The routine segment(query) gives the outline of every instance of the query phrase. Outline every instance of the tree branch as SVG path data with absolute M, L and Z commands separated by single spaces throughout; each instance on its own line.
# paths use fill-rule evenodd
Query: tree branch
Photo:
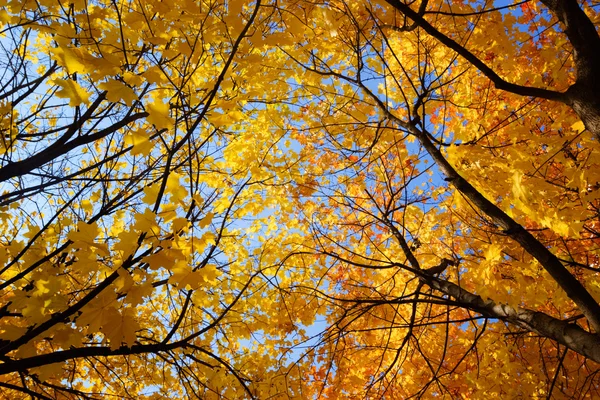
M 495 318 L 511 323 L 554 340 L 570 349 L 600 363 L 600 336 L 586 331 L 577 325 L 551 317 L 543 313 L 530 310 L 497 303 L 491 300 L 484 300 L 479 296 L 468 291 L 451 282 L 424 274 L 419 278 L 430 287 L 452 297 L 469 309 L 488 317 Z
M 567 100 L 565 94 L 555 91 L 546 89 L 522 86 L 508 82 L 500 77 L 496 72 L 467 49 L 435 28 L 420 15 L 405 4 L 398 0 L 387 0 L 385 1 L 397 10 L 411 19 L 421 28 L 440 42 L 457 53 L 478 69 L 488 78 L 493 82 L 496 88 L 520 95 L 534 97 L 563 102 Z

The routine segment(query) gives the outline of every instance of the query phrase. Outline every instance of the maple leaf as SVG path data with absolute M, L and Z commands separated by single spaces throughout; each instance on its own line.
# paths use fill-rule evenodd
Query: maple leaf
M 136 284 L 131 287 L 127 292 L 127 301 L 132 305 L 130 306 L 135 306 L 143 303 L 145 298 L 150 297 L 154 291 L 152 281 L 148 280 L 140 284 Z
M 122 312 L 112 309 L 103 321 L 102 330 L 105 336 L 109 341 L 111 349 L 119 349 L 122 345 L 129 346 L 135 344 L 136 340 L 136 333 L 140 328 L 140 327 L 134 315 L 133 309 L 127 308 Z
M 76 54 L 71 48 L 57 47 L 50 49 L 50 51 L 54 57 L 61 65 L 65 67 L 69 74 L 80 73 L 85 73 L 87 70 L 87 68 L 80 58 Z
M 160 231 L 160 228 L 156 221 L 156 214 L 148 208 L 146 208 L 143 213 L 139 213 L 135 214 L 135 223 L 134 227 L 137 231 L 141 232 L 150 233 L 157 236 Z
M 91 247 L 96 249 L 101 255 L 105 256 L 109 254 L 108 245 L 100 243 L 96 243 L 95 241 L 99 233 L 99 229 L 96 222 L 89 224 L 82 221 L 77 222 L 77 230 L 69 231 L 68 238 L 73 241 L 75 246 L 79 246 L 85 248 Z
M 176 262 L 176 258 L 166 250 L 162 250 L 148 256 L 144 257 L 144 262 L 149 264 L 150 269 L 157 270 L 161 268 L 172 269 Z
M 120 251 L 122 257 L 127 258 L 125 257 L 134 253 L 138 247 L 139 233 L 133 231 L 123 231 L 118 234 L 119 241 L 113 245 L 114 250 Z
M 171 228 L 173 232 L 175 232 L 186 231 L 190 224 L 187 218 L 181 217 L 177 218 L 175 218 L 171 223 Z
M 214 1 L 209 4 L 192 0 L 120 2 L 74 0 L 66 5 L 44 0 L 7 2 L 0 9 L 4 32 L 0 57 L 7 62 L 0 87 L 0 183 L 0 300 L 0 384 L 7 399 L 95 393 L 96 397 L 305 398 L 505 398 L 600 397 L 600 281 L 598 277 L 600 92 L 596 78 L 599 9 L 565 0 L 496 8 L 484 3 L 437 0 L 413 2 Z
M 217 265 L 209 264 L 198 270 L 200 276 L 204 284 L 211 285 L 213 285 L 217 283 L 217 279 L 220 274 L 216 266 Z
M 169 109 L 169 105 L 159 100 L 148 104 L 146 106 L 148 113 L 147 122 L 155 126 L 155 128 L 159 130 L 171 128 L 174 123 L 174 119 L 170 115 Z
M 24 327 L 15 326 L 11 324 L 5 324 L 0 327 L 0 338 L 4 340 L 14 340 L 20 337 L 26 332 L 26 328 Z
M 67 80 L 61 79 L 56 79 L 52 82 L 61 88 L 61 89 L 56 92 L 56 96 L 60 98 L 64 98 L 69 99 L 69 106 L 77 106 L 81 104 L 89 104 L 89 98 L 90 94 L 80 86 L 78 82 L 68 79 Z
M 198 288 L 204 281 L 204 275 L 201 270 L 195 271 L 189 266 L 185 260 L 181 260 L 176 263 L 172 268 L 170 268 L 173 274 L 169 279 L 169 283 L 171 283 L 177 287 L 177 289 L 183 289 L 188 288 L 194 290 Z
M 83 335 L 76 329 L 72 327 L 67 325 L 60 326 L 54 333 L 53 340 L 58 345 L 64 348 L 69 348 L 81 344 L 81 340 L 83 339 Z
M 57 376 L 63 372 L 63 366 L 59 363 L 54 363 L 52 364 L 47 364 L 32 370 L 37 376 L 41 380 L 46 381 L 53 377 Z
M 188 192 L 184 186 L 180 182 L 181 176 L 175 173 L 171 173 L 167 179 L 166 190 L 170 193 L 171 197 L 171 202 L 178 203 L 183 203 L 183 199 L 187 196 Z
M 582 121 L 579 121 L 571 125 L 571 129 L 572 129 L 578 133 L 582 132 L 585 128 L 585 127 Z
M 114 316 L 115 313 L 119 313 L 115 308 L 119 306 L 116 301 L 117 295 L 113 292 L 104 290 L 100 295 L 96 297 L 87 305 L 83 308 L 81 316 L 77 318 L 76 322 L 78 326 L 83 327 L 88 326 L 88 331 L 92 333 L 99 331 L 101 327 L 105 324 L 107 320 Z
M 105 82 L 101 83 L 97 86 L 101 89 L 107 91 L 106 97 L 109 101 L 118 102 L 122 100 L 128 105 L 131 106 L 136 99 L 137 101 L 137 96 L 135 92 L 129 87 L 122 82 L 118 80 L 114 79 L 110 79 Z
M 211 223 L 215 213 L 209 212 L 198 222 L 198 226 L 201 228 L 205 228 L 207 226 Z
M 150 206 L 154 205 L 157 199 L 160 192 L 161 186 L 158 184 L 153 184 L 155 185 L 146 186 L 143 191 L 144 192 L 144 196 L 142 199 L 143 202 Z
M 144 156 L 148 156 L 154 147 L 153 143 L 149 139 L 148 134 L 140 130 L 138 130 L 131 132 L 125 136 L 124 140 L 126 145 L 133 147 L 131 151 L 132 154 L 136 155 L 140 154 Z

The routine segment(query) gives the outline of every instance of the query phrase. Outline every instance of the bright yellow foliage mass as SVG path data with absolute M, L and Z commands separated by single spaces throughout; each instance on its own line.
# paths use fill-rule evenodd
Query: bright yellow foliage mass
M 458 0 L 381 1 L 227 0 L 75 0 L 1 1 L 0 8 L 0 399 L 131 399 L 194 398 L 211 399 L 600 398 L 600 48 L 598 3 L 571 0 L 527 0 L 517 3 Z

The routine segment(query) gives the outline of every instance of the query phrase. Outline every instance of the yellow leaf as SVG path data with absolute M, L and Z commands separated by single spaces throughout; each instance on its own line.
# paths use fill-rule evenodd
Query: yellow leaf
M 18 327 L 11 324 L 7 324 L 0 326 L 0 339 L 7 340 L 13 340 L 17 339 L 27 332 L 27 327 Z
M 82 88 L 76 81 L 70 80 L 56 79 L 52 82 L 62 88 L 56 92 L 55 95 L 60 98 L 66 98 L 70 100 L 69 103 L 70 106 L 77 106 L 83 103 L 88 104 L 89 102 L 89 93 Z
M 131 146 L 133 147 L 131 151 L 133 155 L 141 154 L 146 157 L 149 156 L 154 146 L 152 142 L 151 143 L 149 139 L 148 134 L 140 130 L 135 131 L 131 132 L 125 136 L 124 141 L 127 146 Z
M 38 379 L 45 381 L 62 373 L 64 364 L 60 363 L 53 363 L 51 364 L 46 364 L 40 367 L 32 368 L 31 372 L 37 375 Z
M 114 250 L 121 252 L 121 256 L 124 258 L 133 253 L 137 249 L 138 245 L 139 234 L 134 231 L 123 231 L 118 234 L 119 242 L 113 246 Z
M 48 294 L 51 295 L 58 292 L 60 290 L 61 284 L 60 280 L 51 276 L 46 279 L 39 279 L 35 281 L 36 290 L 34 290 L 32 294 L 37 297 Z
M 578 133 L 579 133 L 586 129 L 585 128 L 584 123 L 581 121 L 579 121 L 571 125 L 571 128 Z
M 161 101 L 156 101 L 146 105 L 146 109 L 148 113 L 147 121 L 155 126 L 158 130 L 171 128 L 174 123 L 174 119 L 170 117 L 169 106 Z
M 570 231 L 570 227 L 568 223 L 564 221 L 556 219 L 554 219 L 550 225 L 551 229 L 558 234 L 565 237 L 568 237 Z
M 128 291 L 132 287 L 134 283 L 133 279 L 128 271 L 123 268 L 118 268 L 117 272 L 120 277 L 115 280 L 114 284 L 117 289 L 118 293 L 124 293 Z
M 517 199 L 521 199 L 523 200 L 527 199 L 528 195 L 528 191 L 522 185 L 522 180 L 523 176 L 522 172 L 521 172 L 517 170 L 513 172 L 513 186 L 512 190 L 514 195 Z
M 182 260 L 177 262 L 175 266 L 172 269 L 173 275 L 169 279 L 169 283 L 176 285 L 177 289 L 181 289 L 188 288 L 194 290 L 198 288 L 204 280 L 201 271 L 193 271 L 191 267 L 187 263 L 185 260 Z
M 57 328 L 53 336 L 53 343 L 66 349 L 72 346 L 76 346 L 80 344 L 83 337 L 83 334 L 79 331 L 68 325 L 64 325 Z
M 158 83 L 162 81 L 163 81 L 163 75 L 161 70 L 157 67 L 152 67 L 143 72 L 143 77 L 150 83 Z
M 198 222 L 198 226 L 201 228 L 203 228 L 210 224 L 214 216 L 214 213 L 210 212 L 208 213 L 207 213 L 205 217 L 204 217 Z
M 171 196 L 171 203 L 181 203 L 183 199 L 187 196 L 188 192 L 186 188 L 180 182 L 181 175 L 175 173 L 171 173 L 168 177 L 166 187 Z
M 43 299 L 36 297 L 30 297 L 25 307 L 21 311 L 23 316 L 27 318 L 34 323 L 38 323 L 44 321 L 46 318 L 44 303 Z
M 58 64 L 62 66 L 66 69 L 69 74 L 80 73 L 86 73 L 86 67 L 71 49 L 59 47 L 50 49 L 50 50 Z
M 178 232 L 182 230 L 187 231 L 188 225 L 189 227 L 189 222 L 187 218 L 181 217 L 177 218 L 176 218 L 172 221 L 171 226 L 173 232 Z
M 167 44 L 168 42 L 168 40 L 162 37 L 151 37 L 146 40 L 150 43 L 157 46 L 163 46 Z
M 138 97 L 134 91 L 126 85 L 120 81 L 111 78 L 106 82 L 99 84 L 98 87 L 102 90 L 107 90 L 106 99 L 112 102 L 118 102 L 122 100 L 130 107 Z
M 140 327 L 133 314 L 133 309 L 127 309 L 122 313 L 115 310 L 109 314 L 104 323 L 101 330 L 109 341 L 110 343 L 110 348 L 114 350 L 120 347 L 124 344 L 128 346 L 135 344 L 136 338 L 136 331 L 140 329 Z
M 143 202 L 151 206 L 153 206 L 157 200 L 161 185 L 159 184 L 156 184 L 145 187 L 143 191 L 144 192 L 144 196 L 142 199 Z
M 80 248 L 84 248 L 93 247 L 99 250 L 99 253 L 104 256 L 109 254 L 108 248 L 106 244 L 96 243 L 95 240 L 99 233 L 99 229 L 96 222 L 88 224 L 80 220 L 77 224 L 77 231 L 73 231 L 69 232 L 68 236 L 69 240 L 73 241 L 75 246 L 79 246 Z
M 134 217 L 136 222 L 135 223 L 134 228 L 138 231 L 150 233 L 157 235 L 161 232 L 156 222 L 156 215 L 147 207 L 142 215 L 142 213 L 137 213 Z
M 93 205 L 91 201 L 86 199 L 81 202 L 81 208 L 85 211 L 90 213 L 93 212 Z
M 150 297 L 154 290 L 152 283 L 152 281 L 148 280 L 141 284 L 134 285 L 127 293 L 127 302 L 134 306 L 142 303 L 145 297 Z
M 167 204 L 162 207 L 161 206 L 160 212 L 157 214 L 162 218 L 163 222 L 167 222 L 171 220 L 176 217 L 177 217 L 177 205 L 175 205 L 171 203 L 172 204 Z
M 204 283 L 209 285 L 213 285 L 217 283 L 217 278 L 219 275 L 219 271 L 216 267 L 216 266 L 212 264 L 208 264 L 198 271 L 200 274 L 201 278 Z
M 143 83 L 144 79 L 141 77 L 128 71 L 127 71 L 123 73 L 123 78 L 126 83 L 132 86 L 135 86 L 140 85 Z
M 89 325 L 88 332 L 97 332 L 113 312 L 116 311 L 116 307 L 118 306 L 116 293 L 112 292 L 108 290 L 104 290 L 82 309 L 82 314 L 76 319 L 77 326 L 84 327 Z
M 501 246 L 497 244 L 490 244 L 485 251 L 484 255 L 486 260 L 490 262 L 493 262 L 498 261 L 502 259 L 502 246 Z
M 176 259 L 172 257 L 170 257 L 167 251 L 163 250 L 145 257 L 142 262 L 148 263 L 151 270 L 157 270 L 161 268 L 165 268 L 170 269 L 175 265 Z

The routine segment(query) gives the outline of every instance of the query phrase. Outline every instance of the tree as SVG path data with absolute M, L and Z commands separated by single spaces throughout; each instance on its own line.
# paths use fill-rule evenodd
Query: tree
M 83 2 L 11 2 L 2 6 L 4 73 L 0 91 L 3 134 L 1 160 L 0 381 L 6 398 L 163 398 L 308 398 L 507 397 L 598 397 L 600 309 L 598 302 L 598 141 L 600 134 L 597 70 L 599 42 L 595 6 L 564 0 L 491 6 L 484 2 L 242 2 L 111 1 Z
M 78 398 L 182 396 L 184 392 L 205 397 L 221 395 L 233 398 L 255 395 L 261 378 L 287 373 L 284 357 L 267 344 L 251 353 L 242 351 L 241 342 L 257 332 L 277 329 L 266 318 L 275 311 L 276 304 L 263 299 L 275 296 L 261 277 L 277 255 L 269 253 L 268 237 L 273 217 L 258 217 L 272 208 L 281 184 L 293 170 L 274 139 L 278 133 L 270 107 L 245 111 L 246 98 L 260 94 L 263 86 L 243 83 L 269 74 L 260 65 L 248 35 L 260 41 L 267 11 L 258 3 L 242 9 L 242 4 L 182 3 L 168 6 L 161 2 L 76 2 L 67 4 L 51 1 L 43 4 L 16 2 L 3 6 L 4 40 L 2 94 L 2 230 L 1 387 L 6 398 L 34 397 L 41 398 Z M 292 375 L 288 381 L 291 394 L 295 391 Z M 251 233 L 263 234 L 262 244 Z
M 331 325 L 323 339 L 323 350 L 315 355 L 321 363 L 314 376 L 327 382 L 320 387 L 329 397 L 345 387 L 345 395 L 400 398 L 467 395 L 507 397 L 597 396 L 596 369 L 598 342 L 597 244 L 597 132 L 582 108 L 598 111 L 597 102 L 582 94 L 596 53 L 595 11 L 567 1 L 543 5 L 527 2 L 495 8 L 476 2 L 408 4 L 389 0 L 388 4 L 337 4 L 313 11 L 313 20 L 326 11 L 330 26 L 315 36 L 305 34 L 302 46 L 287 51 L 291 58 L 317 76 L 307 91 L 319 93 L 319 99 L 305 106 L 313 111 L 304 135 L 311 143 L 318 196 L 307 220 L 313 220 L 313 250 L 324 257 L 321 274 L 327 276 L 318 295 L 332 303 Z M 429 172 L 435 176 L 430 181 L 422 177 Z

